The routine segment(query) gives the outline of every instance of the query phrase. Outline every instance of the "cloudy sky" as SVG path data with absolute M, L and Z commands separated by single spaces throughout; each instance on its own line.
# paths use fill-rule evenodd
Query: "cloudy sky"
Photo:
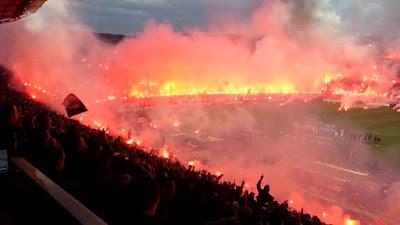
M 193 28 L 206 29 L 216 21 L 220 21 L 225 19 L 246 21 L 251 19 L 252 12 L 264 1 L 277 1 L 275 0 L 48 0 L 45 6 L 39 10 L 38 14 L 45 14 L 52 10 L 50 6 L 56 1 L 63 3 L 63 7 L 67 12 L 98 32 L 130 34 L 142 30 L 145 23 L 150 20 L 154 20 L 160 22 L 167 22 L 173 25 L 176 29 L 181 30 L 187 28 Z M 298 2 L 317 2 L 322 5 L 324 9 L 323 13 L 328 14 L 354 30 L 362 34 L 381 35 L 385 34 L 392 35 L 400 33 L 397 25 L 400 20 L 400 0 L 295 0 Z M 294 0 L 284 0 L 287 1 L 296 1 Z
M 154 20 L 160 22 L 168 22 L 178 29 L 190 28 L 193 27 L 204 28 L 218 17 L 230 16 L 239 19 L 248 19 L 260 0 L 63 0 L 65 5 L 66 10 L 73 14 L 98 32 L 121 33 L 133 33 L 141 30 L 148 20 Z

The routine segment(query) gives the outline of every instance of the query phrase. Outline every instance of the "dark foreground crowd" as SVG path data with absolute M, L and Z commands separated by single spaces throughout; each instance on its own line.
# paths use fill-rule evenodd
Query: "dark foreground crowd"
M 57 183 L 110 224 L 165 225 L 171 224 L 200 225 L 204 224 L 281 225 L 313 225 L 324 224 L 317 217 L 290 209 L 287 202 L 279 203 L 270 195 L 268 185 L 262 186 L 262 175 L 257 185 L 257 193 L 243 191 L 244 182 L 238 185 L 227 181 L 221 181 L 221 176 L 216 176 L 206 171 L 200 171 L 192 167 L 187 167 L 176 160 L 165 159 L 125 144 L 121 138 L 110 136 L 103 131 L 92 129 L 52 111 L 42 104 L 33 101 L 25 94 L 11 90 L 9 83 L 10 73 L 0 67 L 0 149 L 7 149 L 10 156 L 23 156 Z

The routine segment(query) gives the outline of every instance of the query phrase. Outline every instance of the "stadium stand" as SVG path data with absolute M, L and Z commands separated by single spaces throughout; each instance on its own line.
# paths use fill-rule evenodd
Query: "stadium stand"
M 317 217 L 290 209 L 288 202 L 279 203 L 269 194 L 269 185 L 261 186 L 262 176 L 257 185 L 258 194 L 243 190 L 244 182 L 240 185 L 227 181 L 221 181 L 221 176 L 217 176 L 203 170 L 185 166 L 175 159 L 166 159 L 126 144 L 118 137 L 111 136 L 100 130 L 92 129 L 53 111 L 44 105 L 31 100 L 26 94 L 15 91 L 10 88 L 10 72 L 1 67 L 0 75 L 0 149 L 7 149 L 11 157 L 23 157 L 108 224 L 138 224 L 149 225 L 190 224 L 194 225 L 213 224 L 240 224 L 245 225 L 260 224 L 279 225 L 283 224 L 314 225 L 324 224 Z M 37 196 L 31 196 L 34 201 Z

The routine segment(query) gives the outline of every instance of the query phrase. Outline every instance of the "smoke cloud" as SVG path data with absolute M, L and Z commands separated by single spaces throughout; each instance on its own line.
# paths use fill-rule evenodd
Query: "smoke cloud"
M 352 202 L 378 202 L 383 213 L 377 216 L 396 220 L 398 185 L 390 185 L 383 202 L 379 194 L 383 187 L 373 187 L 357 196 L 352 196 L 353 190 L 340 191 L 341 198 L 350 199 L 339 207 L 333 197 L 325 194 L 333 187 L 331 181 L 323 176 L 326 170 L 337 171 L 331 165 L 340 165 L 349 158 L 350 151 L 343 151 L 342 144 L 328 143 L 300 142 L 287 137 L 294 122 L 321 126 L 325 123 L 317 115 L 302 104 L 259 106 L 242 106 L 222 105 L 213 107 L 201 105 L 184 106 L 180 107 L 156 106 L 146 112 L 152 120 L 152 127 L 140 131 L 132 128 L 139 109 L 126 104 L 127 96 L 149 96 L 210 93 L 296 93 L 321 91 L 326 78 L 335 81 L 337 74 L 348 75 L 346 79 L 333 82 L 334 87 L 352 89 L 359 79 L 374 79 L 376 92 L 390 92 L 393 79 L 397 79 L 396 65 L 380 65 L 379 54 L 397 55 L 396 40 L 387 40 L 373 46 L 360 42 L 352 31 L 346 11 L 332 9 L 332 1 L 302 0 L 270 1 L 252 2 L 258 6 L 249 13 L 251 19 L 238 20 L 233 13 L 225 19 L 215 16 L 206 29 L 189 28 L 183 31 L 166 22 L 148 21 L 143 30 L 115 44 L 103 42 L 65 7 L 61 1 L 48 1 L 46 13 L 35 15 L 24 20 L 0 27 L 0 63 L 13 71 L 15 80 L 23 84 L 20 88 L 36 99 L 63 113 L 62 98 L 72 92 L 81 98 L 90 111 L 78 119 L 98 128 L 109 128 L 111 133 L 124 134 L 131 128 L 145 145 L 152 147 L 168 144 L 179 158 L 185 161 L 194 161 L 197 168 L 203 167 L 215 172 L 223 172 L 228 179 L 235 179 L 238 184 L 242 178 L 250 183 L 248 189 L 253 190 L 259 175 L 263 173 L 271 185 L 273 194 L 281 200 L 288 199 L 292 200 L 291 206 L 298 209 L 303 208 L 321 217 L 325 211 L 328 215 L 326 221 L 335 224 L 342 224 L 345 214 L 350 213 L 354 216 L 361 216 Z M 371 1 L 359 8 L 360 24 L 364 23 L 366 12 L 385 10 L 385 15 L 372 23 L 371 34 L 380 34 L 394 28 L 387 22 L 396 16 L 390 9 L 397 9 L 394 1 Z M 198 132 L 209 140 L 202 144 L 194 144 L 197 151 L 186 151 L 187 140 L 175 139 L 169 136 L 183 132 L 187 134 Z M 358 157 L 349 164 L 356 163 L 359 170 L 367 170 L 370 162 L 374 159 L 367 146 L 361 144 L 356 147 Z M 357 183 L 361 187 L 371 187 L 360 176 L 340 178 Z M 309 186 L 310 182 L 319 185 L 316 192 Z M 388 24 L 385 28 L 377 29 L 381 23 Z M 329 159 L 329 165 L 321 163 Z M 384 168 L 385 172 L 392 170 Z

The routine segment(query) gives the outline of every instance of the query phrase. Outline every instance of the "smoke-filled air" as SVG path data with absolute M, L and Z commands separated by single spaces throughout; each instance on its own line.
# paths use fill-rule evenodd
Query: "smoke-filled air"
M 72 117 L 81 123 L 119 137 L 128 144 L 138 146 L 148 152 L 157 152 L 161 157 L 179 160 L 197 169 L 205 169 L 216 174 L 223 174 L 222 180 L 234 181 L 238 184 L 245 180 L 245 190 L 257 191 L 255 184 L 263 173 L 263 183 L 270 185 L 272 195 L 280 201 L 287 201 L 291 208 L 305 211 L 317 216 L 324 222 L 335 225 L 400 224 L 400 187 L 397 174 L 399 170 L 393 156 L 398 154 L 391 145 L 383 155 L 375 153 L 385 146 L 385 139 L 351 119 L 382 106 L 394 118 L 400 115 L 396 112 L 399 82 L 398 43 L 394 33 L 389 37 L 377 35 L 386 30 L 373 30 L 371 35 L 361 35 L 359 31 L 362 22 L 350 16 L 346 19 L 328 7 L 333 2 L 326 0 L 270 0 L 258 1 L 248 19 L 210 15 L 214 19 L 204 28 L 190 27 L 178 28 L 167 21 L 148 20 L 140 32 L 130 34 L 117 41 L 106 40 L 82 22 L 60 1 L 53 0 L 46 3 L 44 7 L 53 17 L 49 20 L 39 12 L 20 21 L 0 26 L 0 64 L 13 73 L 13 89 L 28 93 L 33 101 L 44 103 L 61 114 L 66 115 L 62 103 L 67 94 L 74 93 L 86 105 L 88 112 Z M 391 7 L 390 1 L 384 1 L 380 7 Z

